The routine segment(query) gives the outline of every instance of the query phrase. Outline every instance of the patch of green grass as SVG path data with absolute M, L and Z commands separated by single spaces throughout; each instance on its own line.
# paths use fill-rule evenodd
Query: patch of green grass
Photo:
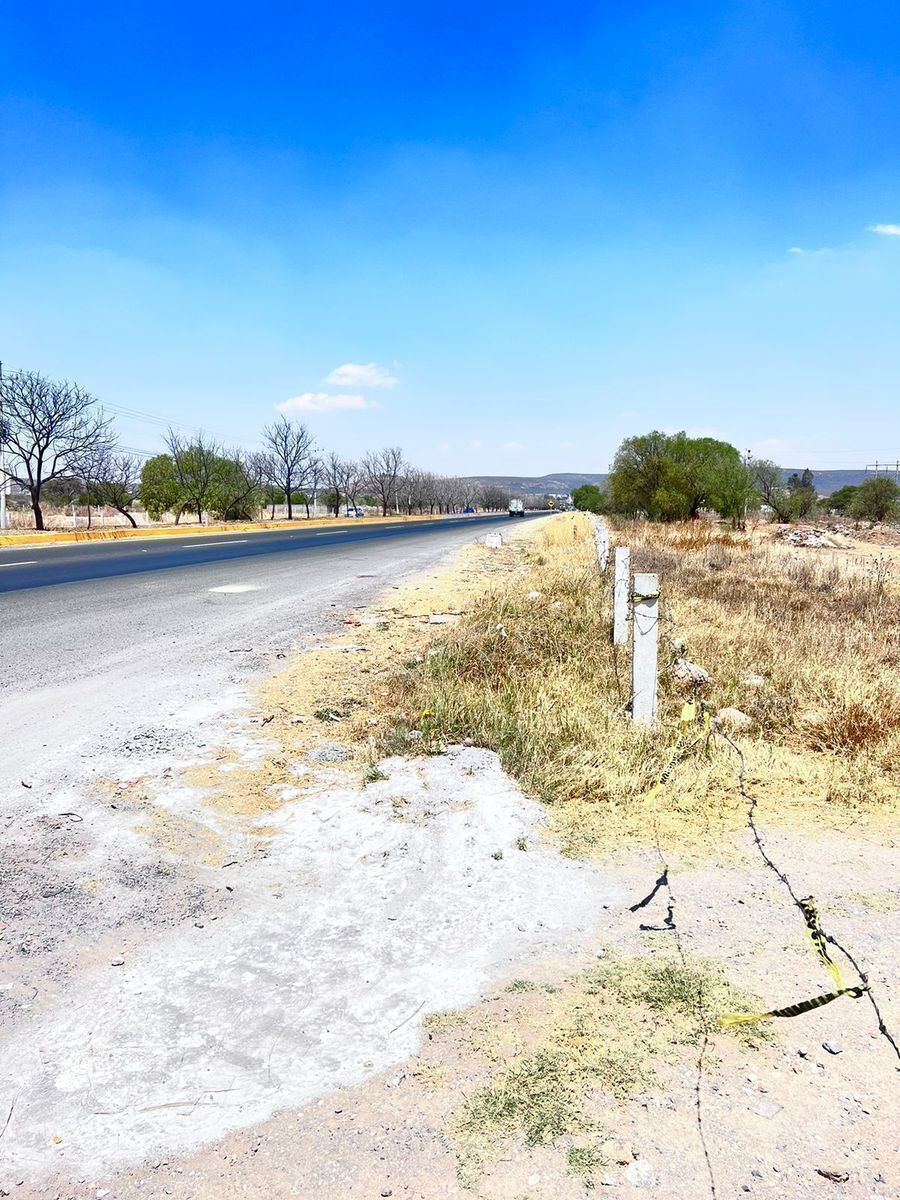
M 444 1012 L 440 1012 L 427 1015 L 422 1022 L 422 1027 L 430 1037 L 438 1036 L 465 1023 L 466 1018 L 464 1013 L 449 1010 Z
M 366 768 L 363 774 L 363 783 L 366 785 L 385 780 L 389 777 L 376 765 L 372 764 Z
M 321 721 L 337 721 L 345 719 L 349 716 L 349 712 L 330 707 L 323 707 L 315 710 L 313 714 L 315 718 Z
M 618 1102 L 652 1088 L 660 1066 L 683 1062 L 687 1047 L 699 1046 L 702 1038 L 733 1035 L 749 1047 L 772 1035 L 764 1026 L 742 1025 L 720 1032 L 716 1019 L 724 1011 L 759 1010 L 759 1001 L 730 986 L 719 965 L 705 959 L 658 954 L 640 958 L 611 958 L 566 984 L 531 1017 L 542 1031 L 537 1047 L 503 1064 L 486 1085 L 471 1095 L 453 1121 L 460 1179 L 469 1186 L 500 1152 L 504 1142 L 518 1134 L 528 1147 L 553 1143 L 564 1134 L 593 1132 L 592 1122 L 584 1115 L 586 1098 L 597 1089 Z M 518 979 L 506 987 L 508 992 L 552 992 L 530 980 Z
M 572 1174 L 580 1177 L 588 1188 L 592 1188 L 594 1184 L 594 1174 L 600 1168 L 606 1165 L 606 1161 L 601 1153 L 591 1147 L 574 1145 L 567 1148 L 566 1155 L 566 1162 L 567 1170 Z

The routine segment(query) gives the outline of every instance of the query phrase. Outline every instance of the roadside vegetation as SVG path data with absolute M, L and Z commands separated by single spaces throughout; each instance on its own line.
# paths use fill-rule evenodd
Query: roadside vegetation
M 900 766 L 900 627 L 897 578 L 891 560 L 811 557 L 775 541 L 724 530 L 710 522 L 674 523 L 618 522 L 614 539 L 633 548 L 633 569 L 660 573 L 662 592 L 660 727 L 652 731 L 634 727 L 627 717 L 630 680 L 626 655 L 610 645 L 611 586 L 599 576 L 589 520 L 569 514 L 546 523 L 527 552 L 521 572 L 484 595 L 422 660 L 395 676 L 382 703 L 399 716 L 381 749 L 407 748 L 411 730 L 422 732 L 420 747 L 429 750 L 468 738 L 497 752 L 510 772 L 549 806 L 554 827 L 569 854 L 607 854 L 624 836 L 646 841 L 648 809 L 644 797 L 663 769 L 675 739 L 684 692 L 666 668 L 677 649 L 712 675 L 705 697 L 713 710 L 736 708 L 743 717 L 742 742 L 754 791 L 778 819 L 845 821 L 858 809 L 876 813 L 897 803 L 896 773 Z M 744 826 L 746 815 L 736 785 L 736 758 L 722 739 L 701 740 L 650 806 L 672 835 L 691 842 Z
M 813 471 L 807 469 L 787 475 L 775 462 L 741 455 L 733 445 L 713 438 L 690 438 L 683 432 L 671 434 L 654 431 L 623 440 L 614 458 L 604 492 L 591 483 L 573 490 L 572 505 L 579 511 L 632 517 L 643 516 L 660 523 L 698 518 L 704 511 L 717 514 L 737 529 L 744 528 L 749 517 L 769 516 L 775 522 L 807 521 L 835 514 L 862 521 L 884 522 L 900 514 L 900 486 L 890 475 L 875 475 L 856 486 L 847 486 L 827 497 L 818 497 Z
M 488 1165 L 502 1155 L 513 1138 L 520 1138 L 529 1149 L 550 1144 L 569 1134 L 566 1159 L 569 1172 L 592 1180 L 594 1172 L 610 1160 L 607 1145 L 611 1135 L 592 1108 L 591 1096 L 602 1096 L 620 1102 L 668 1082 L 669 1071 L 689 1060 L 690 1051 L 704 1036 L 716 1033 L 715 1013 L 754 1005 L 753 998 L 729 985 L 720 966 L 703 958 L 662 955 L 643 958 L 611 956 L 594 968 L 551 989 L 519 987 L 516 991 L 537 993 L 519 1006 L 518 1021 L 529 1033 L 512 1053 L 501 1053 L 492 1038 L 493 1028 L 465 1016 L 438 1030 L 437 1037 L 452 1029 L 457 1039 L 464 1038 L 489 1066 L 489 1081 L 469 1095 L 450 1124 L 462 1182 L 472 1185 Z M 736 1038 L 748 1048 L 766 1041 L 767 1031 L 763 1027 L 736 1026 Z

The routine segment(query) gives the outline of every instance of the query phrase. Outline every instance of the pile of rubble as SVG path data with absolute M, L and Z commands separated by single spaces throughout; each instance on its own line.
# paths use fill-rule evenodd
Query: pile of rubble
M 822 530 L 811 526 L 798 526 L 785 529 L 781 534 L 782 539 L 794 545 L 815 548 L 835 547 L 836 543 Z

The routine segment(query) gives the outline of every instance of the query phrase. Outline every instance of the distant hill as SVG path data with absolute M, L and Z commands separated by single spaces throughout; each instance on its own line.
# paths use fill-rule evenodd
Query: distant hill
M 815 489 L 819 495 L 827 496 L 845 486 L 858 486 L 868 477 L 865 471 L 860 469 L 847 469 L 845 470 L 813 470 L 814 482 Z M 782 468 L 786 480 L 793 472 L 801 476 L 803 468 Z
M 497 486 L 509 491 L 526 495 L 566 495 L 574 488 L 586 483 L 594 483 L 602 488 L 608 478 L 607 474 L 556 473 L 538 477 L 507 475 L 488 475 L 471 477 L 479 483 L 490 486 Z
M 570 493 L 572 489 L 586 483 L 592 483 L 604 489 L 608 476 L 604 473 L 553 473 L 537 477 L 509 475 L 487 475 L 471 477 L 481 484 L 497 486 L 516 494 L 529 495 L 564 495 Z M 846 485 L 858 485 L 866 479 L 866 471 L 859 469 L 813 471 L 814 485 L 820 495 L 829 495 Z M 803 468 L 782 468 L 786 480 L 792 473 L 802 474 Z

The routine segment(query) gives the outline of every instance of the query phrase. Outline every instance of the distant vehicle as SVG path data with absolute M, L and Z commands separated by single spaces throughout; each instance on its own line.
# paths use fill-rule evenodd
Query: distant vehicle
M 467 514 L 472 514 L 476 511 L 471 505 L 465 506 L 464 513 Z
M 524 517 L 525 514 L 524 503 L 523 499 L 510 499 L 508 511 L 510 517 Z
M 346 517 L 362 517 L 366 514 L 363 509 L 357 506 L 348 506 L 346 509 Z

